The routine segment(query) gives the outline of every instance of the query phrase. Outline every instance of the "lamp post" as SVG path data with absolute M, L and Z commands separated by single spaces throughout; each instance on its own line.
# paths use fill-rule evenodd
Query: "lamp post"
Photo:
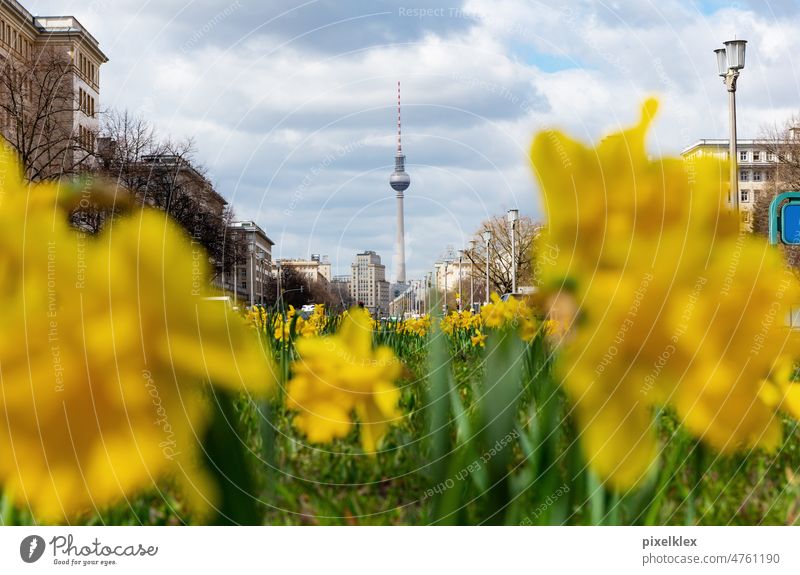
M 473 260 L 476 244 L 476 240 L 469 240 L 470 266 L 470 311 L 472 312 L 474 308 L 474 260 Z
M 485 304 L 488 304 L 490 299 L 489 293 L 490 289 L 489 270 L 490 249 L 490 245 L 492 237 L 492 233 L 490 229 L 485 229 L 482 235 L 485 243 L 486 249 L 485 283 L 486 292 L 485 293 Z
M 276 277 L 276 287 L 277 291 L 276 296 L 276 304 L 279 310 L 282 310 L 282 300 L 281 296 L 282 292 L 282 281 L 281 262 L 279 259 L 276 263 L 276 270 L 277 268 Z
M 459 254 L 458 283 L 458 296 L 457 300 L 458 306 L 458 311 L 461 311 L 463 307 L 462 303 L 463 301 L 462 276 L 463 260 L 464 250 L 459 250 Z
M 736 88 L 740 70 L 744 68 L 745 64 L 746 40 L 731 40 L 723 43 L 724 47 L 714 51 L 717 59 L 718 72 L 724 83 L 729 94 L 729 111 L 730 133 L 729 151 L 730 159 L 730 190 L 734 212 L 738 215 L 739 211 L 739 187 L 736 117 Z
M 255 301 L 255 252 L 255 244 L 254 235 L 250 237 L 250 242 L 248 245 L 248 274 L 249 300 L 249 306 L 253 308 Z
M 427 272 L 424 277 L 424 295 L 423 293 L 424 300 L 424 307 L 423 305 L 424 313 L 426 314 L 430 313 L 430 303 L 431 277 L 431 272 Z
M 259 250 L 256 254 L 258 276 L 259 286 L 259 305 L 263 306 L 264 302 L 264 264 L 265 254 Z
M 447 282 L 448 276 L 448 268 L 449 260 L 445 259 L 443 263 L 444 263 L 444 312 L 447 316 L 447 295 L 448 287 Z
M 516 276 L 517 272 L 516 267 L 516 255 L 515 251 L 516 235 L 515 231 L 517 222 L 519 218 L 519 211 L 516 209 L 512 209 L 507 211 L 507 219 L 510 227 L 511 241 L 511 259 L 512 281 L 512 293 L 516 293 Z

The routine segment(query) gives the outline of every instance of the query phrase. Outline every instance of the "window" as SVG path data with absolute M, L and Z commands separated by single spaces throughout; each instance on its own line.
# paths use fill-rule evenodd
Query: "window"
M 761 152 L 757 151 L 754 151 L 753 154 L 753 162 L 757 162 L 761 161 Z
M 750 196 L 750 190 L 746 189 L 742 189 L 741 191 L 740 189 L 740 201 L 743 202 L 749 202 Z
M 740 151 L 739 154 L 739 160 L 745 162 L 748 160 L 748 152 L 746 151 Z
M 776 157 L 774 153 L 771 152 L 767 154 L 767 157 L 768 161 L 773 162 L 776 160 Z
M 739 180 L 744 182 L 749 181 L 749 178 L 750 174 L 748 170 L 740 170 L 740 176 Z
M 758 182 L 762 181 L 763 176 L 762 171 L 758 170 L 753 172 L 753 180 L 754 182 Z
M 766 180 L 769 181 L 773 181 L 774 177 L 774 173 L 771 171 L 766 171 L 765 176 L 766 174 Z

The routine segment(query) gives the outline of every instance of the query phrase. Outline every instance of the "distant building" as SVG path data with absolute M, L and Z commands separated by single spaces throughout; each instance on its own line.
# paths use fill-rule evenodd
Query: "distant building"
M 160 179 L 162 184 L 161 190 L 172 189 L 174 196 L 185 193 L 191 196 L 200 207 L 221 217 L 228 203 L 214 188 L 211 182 L 193 166 L 191 162 L 181 156 L 172 154 L 145 155 L 137 168 L 142 172 L 142 176 L 152 183 L 157 183 Z M 162 199 L 168 202 L 169 198 Z
M 327 256 L 320 256 L 314 253 L 310 259 L 280 259 L 280 265 L 284 268 L 293 270 L 310 282 L 330 282 L 332 277 L 332 272 L 331 265 Z
M 329 286 L 331 292 L 344 307 L 348 307 L 354 303 L 352 299 L 351 290 L 351 275 L 337 275 L 332 278 Z
M 240 241 L 231 243 L 240 243 L 245 246 L 244 252 L 229 272 L 222 276 L 222 288 L 234 297 L 235 301 L 247 305 L 264 304 L 267 298 L 267 284 L 272 268 L 272 248 L 275 244 L 254 221 L 238 221 L 230 224 L 227 232 Z
M 355 303 L 361 302 L 373 315 L 382 316 L 387 314 L 390 300 L 390 288 L 389 283 L 386 279 L 386 271 L 385 266 L 381 264 L 381 258 L 373 251 L 366 251 L 357 255 L 351 267 L 350 294 Z
M 778 178 L 779 161 L 775 154 L 767 151 L 768 146 L 775 150 L 776 142 L 765 140 L 742 139 L 737 141 L 739 180 L 739 202 L 742 229 L 752 230 L 752 215 L 756 200 L 764 192 L 765 188 Z M 729 139 L 703 139 L 684 149 L 681 154 L 685 161 L 690 161 L 704 157 L 711 157 L 726 161 L 729 156 Z
M 402 285 L 406 288 L 391 300 L 389 307 L 389 314 L 393 317 L 406 317 L 410 315 L 422 314 L 427 313 L 426 306 L 427 292 L 425 280 L 411 280 Z
M 473 264 L 468 259 L 462 259 L 461 265 L 457 259 L 446 263 L 436 261 L 435 266 L 436 273 L 434 279 L 437 289 L 440 293 L 444 293 L 445 289 L 450 293 L 459 293 L 463 288 L 465 297 L 469 298 L 469 287 L 470 273 L 474 272 Z M 461 286 L 458 285 L 461 281 Z

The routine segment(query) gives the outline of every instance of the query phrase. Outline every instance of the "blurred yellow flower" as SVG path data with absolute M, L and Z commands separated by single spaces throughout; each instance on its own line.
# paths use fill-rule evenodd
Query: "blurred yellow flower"
M 322 443 L 346 436 L 353 426 L 352 415 L 358 417 L 361 445 L 366 452 L 374 452 L 391 422 L 402 415 L 398 407 L 400 393 L 394 383 L 401 373 L 401 364 L 390 348 L 383 346 L 373 349 L 372 338 L 372 320 L 365 310 L 355 308 L 343 315 L 339 330 L 335 335 L 300 339 L 296 344 L 299 359 L 292 363 L 292 377 L 287 386 L 287 406 L 295 411 L 294 424 L 313 443 Z
M 477 331 L 475 335 L 471 337 L 471 342 L 473 347 L 485 347 L 485 342 L 487 338 L 486 334 L 479 331 Z
M 651 99 L 644 105 L 640 125 L 602 140 L 594 150 L 557 133 L 548 131 L 536 137 L 531 155 L 549 217 L 546 240 L 559 248 L 556 260 L 540 264 L 544 292 L 554 297 L 572 299 L 579 308 L 571 338 L 565 342 L 559 367 L 564 387 L 575 404 L 583 444 L 593 468 L 618 488 L 633 486 L 646 475 L 658 449 L 652 422 L 655 406 L 670 405 L 692 433 L 722 452 L 757 446 L 773 449 L 781 439 L 781 426 L 774 410 L 780 406 L 794 414 L 798 406 L 797 386 L 773 379 L 777 364 L 793 344 L 782 324 L 791 304 L 800 302 L 800 287 L 779 253 L 762 238 L 739 232 L 738 217 L 725 208 L 727 166 L 713 159 L 649 159 L 645 147 L 646 131 L 658 105 Z
M 490 295 L 490 302 L 482 307 L 480 313 L 484 326 L 491 328 L 500 328 L 504 327 L 509 323 L 519 320 L 519 307 L 520 301 L 512 297 L 504 303 L 496 292 Z
M 0 371 L 3 392 L 0 405 L 0 485 L 18 506 L 30 508 L 39 523 L 63 522 L 124 499 L 169 477 L 182 485 L 185 495 L 200 505 L 213 501 L 213 490 L 200 468 L 198 438 L 202 439 L 207 419 L 205 381 L 231 390 L 264 393 L 275 383 L 270 364 L 251 328 L 220 301 L 206 301 L 207 256 L 162 214 L 147 210 L 114 222 L 102 236 L 93 239 L 67 226 L 67 214 L 57 205 L 58 185 L 30 186 L 22 180 L 15 158 L 7 148 L 0 146 L 0 290 L 5 306 L 0 318 Z
M 417 318 L 406 319 L 397 323 L 395 332 L 406 335 L 413 335 L 423 337 L 428 333 L 431 323 L 431 319 L 429 315 L 425 315 Z

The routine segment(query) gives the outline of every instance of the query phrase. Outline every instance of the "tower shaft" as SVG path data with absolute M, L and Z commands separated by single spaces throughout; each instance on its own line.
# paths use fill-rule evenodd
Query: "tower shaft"
M 404 234 L 404 199 L 403 192 L 398 192 L 396 197 L 397 207 L 397 220 L 396 224 L 397 228 L 396 243 L 395 249 L 396 255 L 396 283 L 405 283 L 406 279 L 405 247 Z

